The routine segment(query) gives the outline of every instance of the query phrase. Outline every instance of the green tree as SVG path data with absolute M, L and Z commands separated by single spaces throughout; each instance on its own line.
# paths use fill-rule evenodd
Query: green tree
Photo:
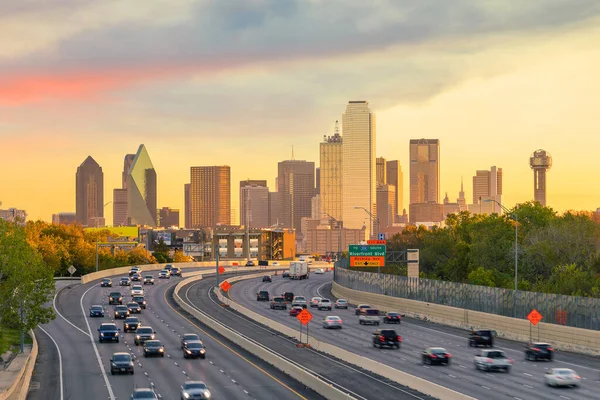
M 484 269 L 483 267 L 479 267 L 475 269 L 468 274 L 468 282 L 469 284 L 494 287 L 495 286 L 493 274 L 493 271 Z

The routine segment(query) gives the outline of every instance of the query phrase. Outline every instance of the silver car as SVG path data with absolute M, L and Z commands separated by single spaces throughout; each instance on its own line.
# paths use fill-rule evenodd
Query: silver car
M 544 382 L 546 385 L 555 387 L 562 386 L 572 386 L 577 387 L 580 383 L 580 377 L 574 370 L 565 368 L 554 368 L 547 371 L 544 377 Z
M 319 303 L 317 308 L 319 309 L 317 310 L 327 310 L 331 311 L 332 309 L 332 304 L 330 300 L 328 299 L 323 298 Z
M 322 299 L 321 297 L 312 297 L 310 303 L 310 307 L 318 307 L 319 304 Z
M 334 307 L 337 309 L 348 309 L 348 304 L 346 300 L 342 299 L 338 299 L 335 303 Z
M 337 329 L 341 329 L 342 327 L 342 321 L 340 317 L 336 316 L 328 316 L 323 319 L 323 328 L 328 329 L 336 328 Z
M 211 399 L 211 394 L 207 385 L 202 381 L 186 381 L 181 387 L 181 393 L 180 395 L 181 399 L 189 400 L 206 399 Z

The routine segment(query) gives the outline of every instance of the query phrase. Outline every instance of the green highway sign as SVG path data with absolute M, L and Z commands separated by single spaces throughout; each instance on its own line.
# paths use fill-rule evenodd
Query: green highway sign
M 349 245 L 349 256 L 352 257 L 386 257 L 386 245 Z

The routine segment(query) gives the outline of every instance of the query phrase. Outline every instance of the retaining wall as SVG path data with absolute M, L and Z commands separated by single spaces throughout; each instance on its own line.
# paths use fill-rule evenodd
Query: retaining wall
M 0 371 L 0 400 L 26 400 L 32 375 L 38 353 L 38 345 L 34 332 L 30 331 L 33 343 L 30 351 L 22 354 L 18 354 L 12 361 L 6 370 Z

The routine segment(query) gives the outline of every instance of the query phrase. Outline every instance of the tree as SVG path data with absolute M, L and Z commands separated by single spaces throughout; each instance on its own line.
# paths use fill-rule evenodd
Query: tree
M 156 259 L 144 246 L 138 246 L 128 252 L 127 253 L 128 262 L 127 265 L 134 265 L 153 264 L 158 263 Z
M 474 285 L 486 286 L 493 287 L 495 286 L 493 277 L 493 273 L 491 270 L 487 270 L 482 267 L 478 267 L 478 268 L 472 271 L 468 275 L 468 283 Z
M 173 262 L 178 263 L 185 262 L 189 262 L 193 261 L 192 257 L 188 256 L 186 256 L 183 252 L 179 250 L 175 250 L 173 258 Z

